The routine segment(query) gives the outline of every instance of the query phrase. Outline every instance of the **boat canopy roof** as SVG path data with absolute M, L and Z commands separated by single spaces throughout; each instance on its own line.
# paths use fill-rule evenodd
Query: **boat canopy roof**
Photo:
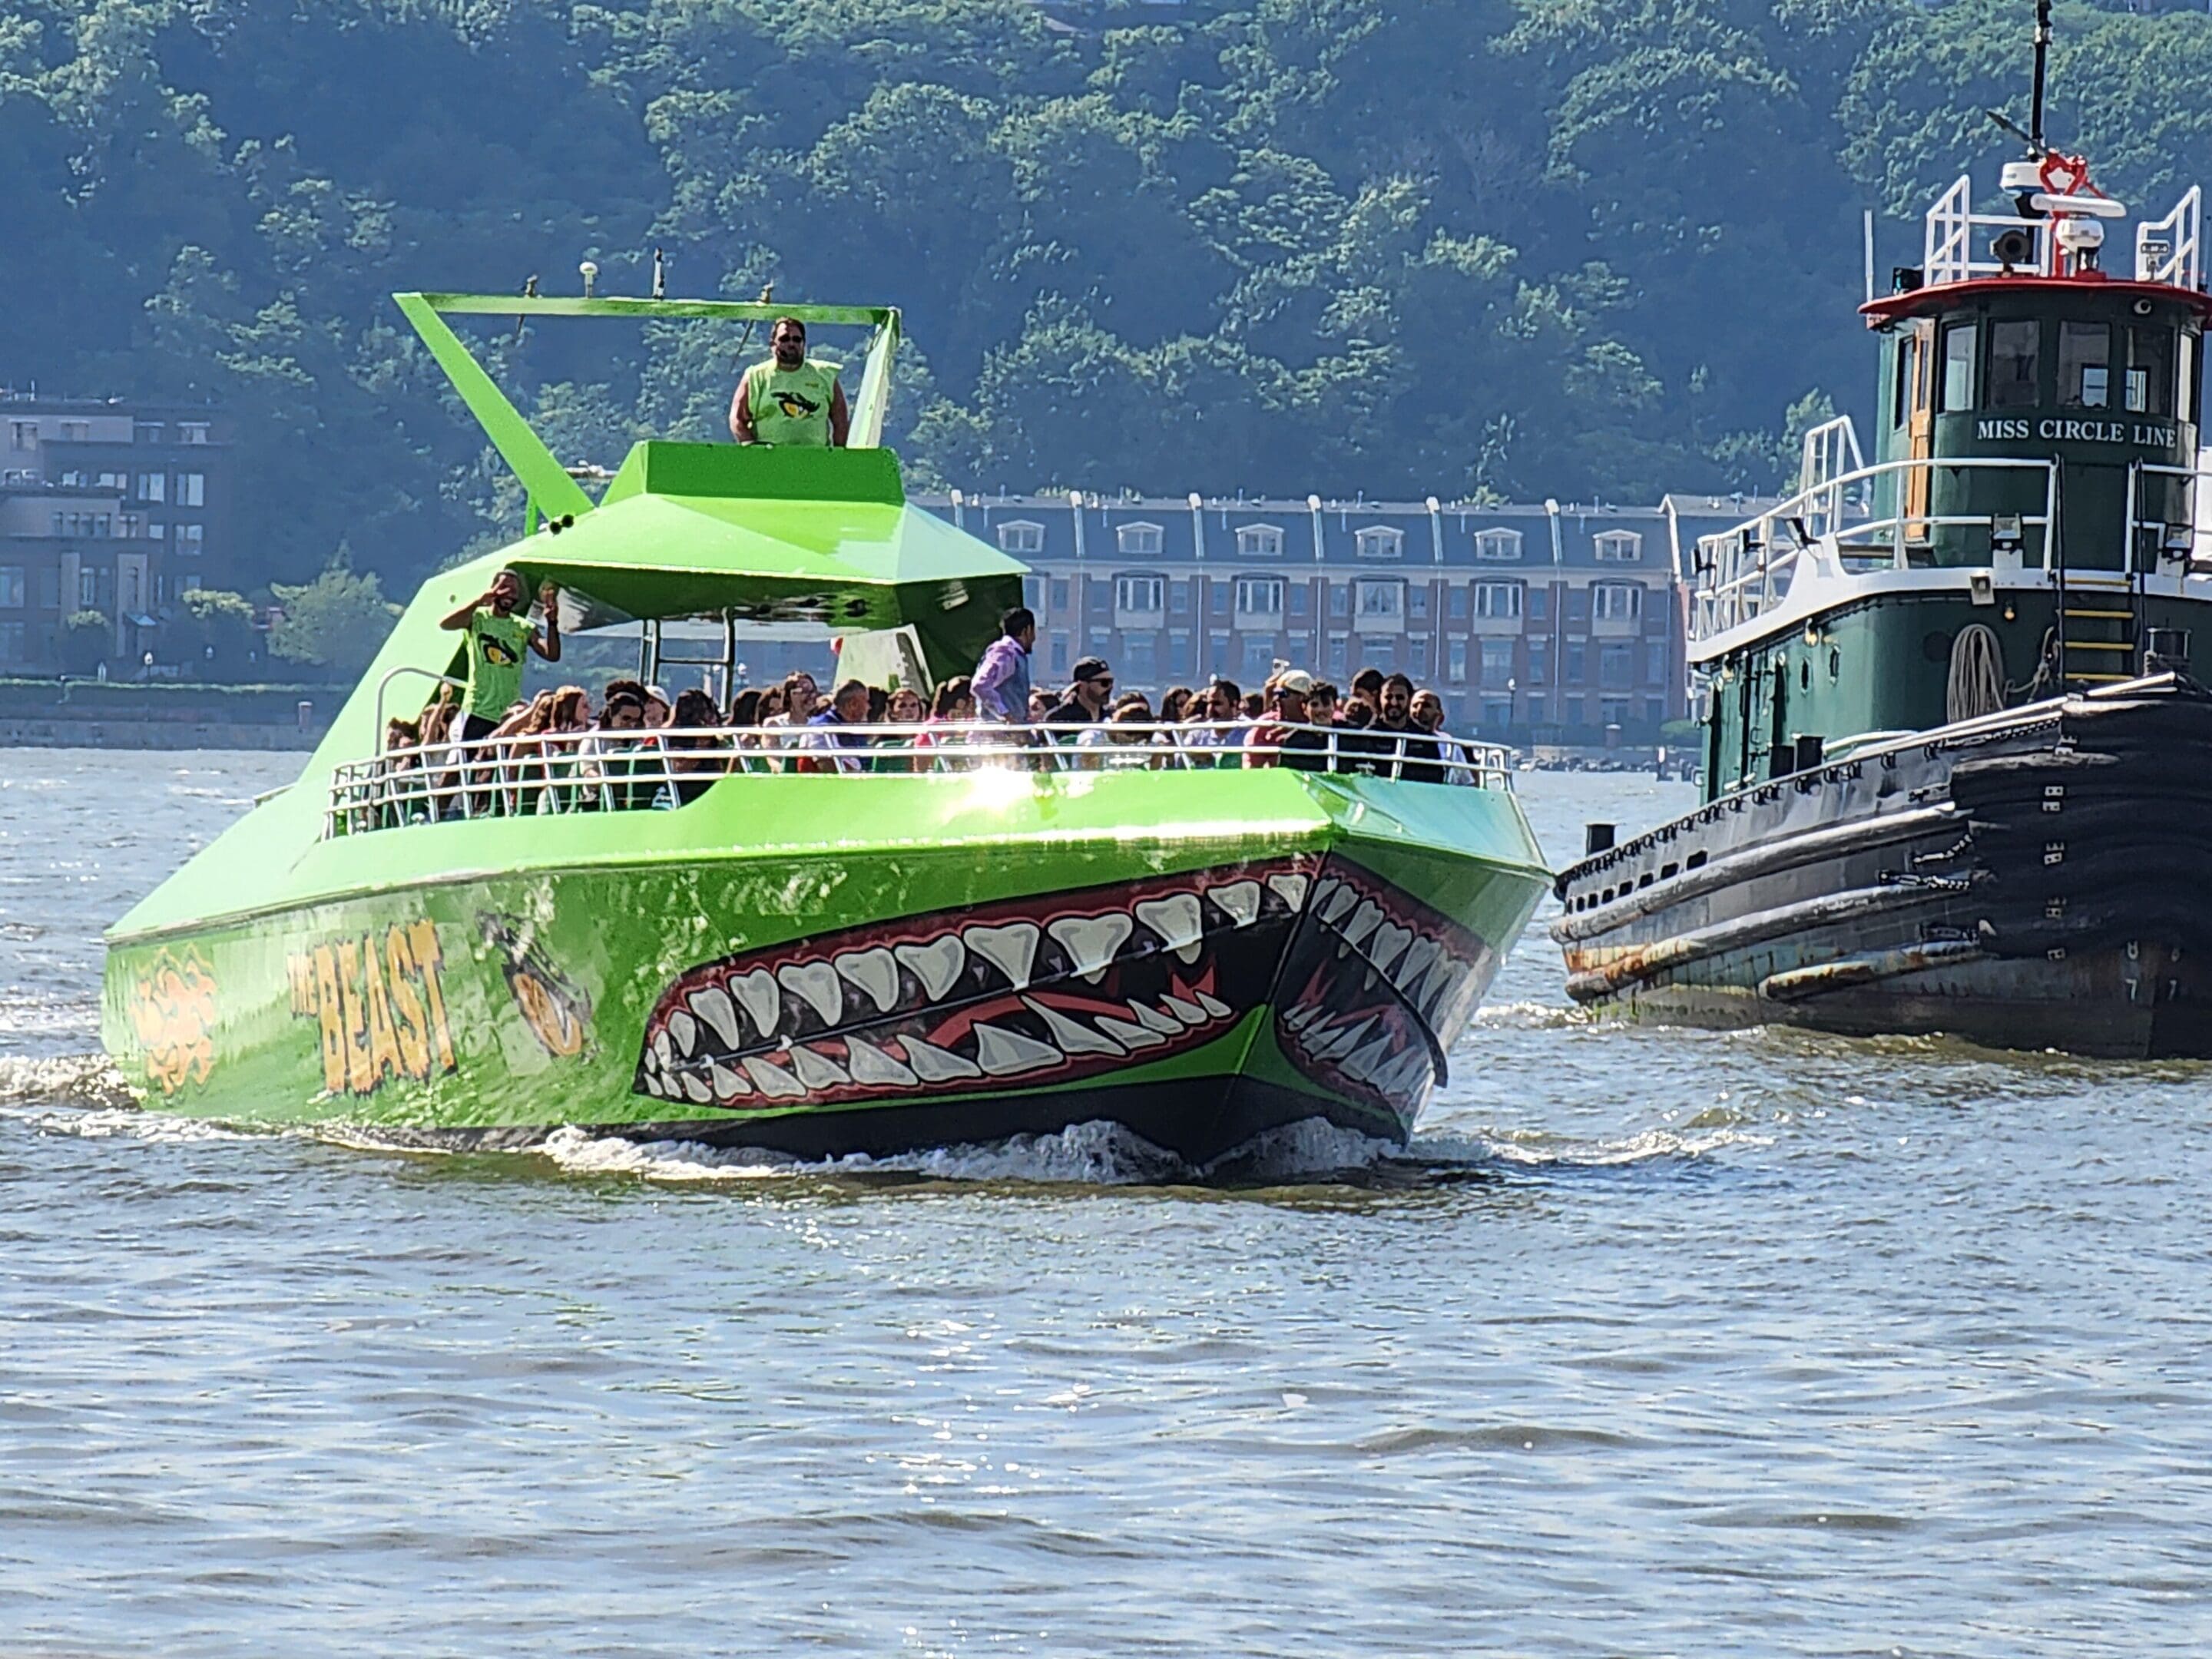
M 892 307 L 793 305 L 731 301 L 404 294 L 394 297 L 527 492 L 532 532 L 488 561 L 515 568 L 533 586 L 550 579 L 564 590 L 562 624 L 574 629 L 629 622 L 694 619 L 819 626 L 831 635 L 910 628 L 933 680 L 971 668 L 1006 609 L 1020 603 L 1023 565 L 937 517 L 907 504 L 896 455 L 880 444 L 899 314 Z M 444 319 L 449 314 L 766 323 L 779 317 L 871 330 L 847 448 L 801 448 L 649 440 L 637 444 L 596 502 L 542 441 Z

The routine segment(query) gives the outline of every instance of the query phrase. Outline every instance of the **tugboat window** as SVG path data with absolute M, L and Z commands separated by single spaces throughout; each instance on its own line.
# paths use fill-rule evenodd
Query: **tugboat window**
M 2111 327 L 2106 324 L 2063 320 L 2060 325 L 2058 348 L 2058 388 L 2060 403 L 2064 406 L 2101 410 L 2110 406 Z
M 2136 326 L 2129 328 L 2129 349 L 2125 386 L 2127 412 L 2162 416 L 2172 411 L 2171 392 L 2172 378 L 2173 337 L 2170 328 Z
M 1994 321 L 1990 331 L 1988 406 L 1996 409 L 2033 407 L 2039 404 L 2040 323 L 2033 319 Z
M 1973 407 L 1973 373 L 1977 342 L 1975 324 L 1954 322 L 1944 330 L 1942 345 L 1942 364 L 1938 408 L 1942 412 L 1955 412 Z
M 1917 331 L 1905 334 L 1899 343 L 1896 359 L 1897 368 L 1893 401 L 1893 426 L 1903 426 L 1912 404 L 1919 363 L 1920 338 Z

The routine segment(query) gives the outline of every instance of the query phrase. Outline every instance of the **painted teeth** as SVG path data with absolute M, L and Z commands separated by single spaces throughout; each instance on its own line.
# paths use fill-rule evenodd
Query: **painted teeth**
M 1376 1068 L 1389 1057 L 1393 1046 L 1391 1035 L 1385 1031 L 1348 1055 L 1340 1063 L 1341 1069 L 1347 1074 L 1358 1079 L 1372 1083 L 1376 1081 Z
M 1048 1006 L 1030 998 L 1024 998 L 1024 1005 L 1042 1021 L 1060 1049 L 1068 1054 L 1085 1053 L 1119 1056 L 1127 1052 L 1121 1043 L 1066 1016 Z
M 772 1036 L 781 1027 L 781 997 L 775 977 L 765 969 L 756 969 L 731 978 L 729 987 L 763 1036 Z
M 645 1075 L 645 1085 L 648 1092 L 658 1097 L 665 1098 L 669 1097 L 669 1087 L 659 1072 L 649 1069 Z
M 1018 992 L 1027 988 L 1041 933 L 1036 925 L 1024 921 L 998 927 L 973 927 L 964 930 L 963 939 L 967 948 L 999 969 Z
M 791 1073 L 765 1058 L 754 1056 L 742 1061 L 743 1068 L 760 1092 L 773 1098 L 797 1098 L 805 1097 L 807 1091 Z
M 1382 922 L 1384 912 L 1370 899 L 1360 902 L 1354 913 L 1342 926 L 1342 937 L 1347 944 L 1357 946 Z
M 1293 914 L 1300 912 L 1304 908 L 1310 884 L 1310 878 L 1303 873 L 1273 874 L 1267 878 L 1267 885 L 1282 899 Z
M 1414 937 L 1413 931 L 1385 921 L 1375 929 L 1366 957 L 1376 970 L 1387 974 L 1401 952 L 1406 949 Z
M 734 1051 L 743 1046 L 742 1030 L 736 1009 L 727 992 L 719 987 L 708 987 L 695 991 L 689 999 L 690 1008 L 714 1030 L 726 1052 Z
M 1340 1029 L 1325 1033 L 1312 1052 L 1316 1059 L 1333 1060 L 1348 1053 L 1358 1044 L 1374 1022 L 1371 1016 L 1346 1030 Z
M 966 951 L 959 936 L 951 933 L 925 945 L 900 945 L 895 948 L 895 958 L 915 975 L 931 1001 L 940 1000 L 951 988 L 966 966 Z
M 696 1052 L 698 1032 L 698 1022 L 686 1011 L 679 1009 L 671 1012 L 668 1022 L 668 1030 L 682 1054 L 688 1059 Z
M 849 1085 L 854 1079 L 846 1070 L 827 1057 L 811 1048 L 801 1045 L 789 1049 L 796 1078 L 811 1092 Z
M 1280 1017 L 1284 1027 L 1294 1033 L 1298 1033 L 1323 1012 L 1319 1004 L 1303 1004 L 1285 1012 Z
M 718 1062 L 709 1067 L 709 1080 L 715 1099 L 725 1103 L 738 1097 L 752 1092 L 751 1085 L 735 1072 Z
M 812 1007 L 825 1025 L 835 1027 L 842 1018 L 844 994 L 839 975 L 828 963 L 788 963 L 777 970 L 776 978 L 785 989 Z
M 1012 1075 L 1059 1063 L 1064 1058 L 1056 1048 L 1018 1033 L 979 1021 L 974 1027 L 977 1041 L 977 1061 L 983 1072 L 993 1076 Z
M 705 1104 L 713 1097 L 707 1083 L 693 1073 L 686 1073 L 678 1080 L 684 1094 L 695 1103 Z
M 960 1055 L 915 1037 L 902 1037 L 900 1041 L 914 1073 L 926 1084 L 975 1078 L 982 1074 L 976 1064 Z
M 1140 1024 L 1162 1036 L 1179 1036 L 1182 1028 L 1179 1023 L 1143 1004 L 1130 1000 L 1126 1005 Z
M 1225 1019 L 1232 1017 L 1233 1011 L 1224 1003 L 1202 990 L 1194 993 L 1195 999 L 1202 1010 L 1210 1017 L 1215 1019 Z
M 890 1012 L 898 1000 L 898 975 L 896 961 L 890 949 L 879 947 L 844 954 L 834 958 L 836 971 L 846 980 L 866 994 L 879 1012 Z
M 848 1062 L 854 1080 L 861 1085 L 913 1086 L 919 1081 L 915 1071 L 868 1042 L 856 1037 L 847 1037 Z
M 1392 977 L 1394 985 L 1410 1000 L 1414 1000 L 1419 983 L 1434 964 L 1441 951 L 1440 944 L 1426 939 L 1416 938 L 1410 945 Z
M 1358 902 L 1358 896 L 1355 890 L 1342 883 L 1332 880 L 1324 883 L 1322 892 L 1316 895 L 1316 910 L 1324 922 L 1332 926 L 1339 924 L 1344 916 L 1351 912 Z
M 672 1041 L 668 1030 L 665 1028 L 653 1036 L 652 1051 L 663 1072 L 673 1071 L 676 1063 Z
M 1128 1049 L 1133 1050 L 1163 1046 L 1167 1040 L 1164 1036 L 1145 1025 L 1135 1024 L 1109 1016 L 1094 1016 L 1098 1028 Z
M 1204 1010 L 1197 1006 L 1171 994 L 1164 994 L 1163 1001 L 1168 1012 L 1172 1014 L 1186 1026 L 1194 1027 L 1206 1023 L 1206 1015 Z
M 1200 954 L 1203 929 L 1202 914 L 1195 894 L 1178 893 L 1157 900 L 1140 902 L 1133 907 L 1136 919 L 1161 938 L 1166 948 L 1173 951 L 1187 964 L 1195 963 Z
M 1115 912 L 1095 918 L 1062 918 L 1049 924 L 1047 932 L 1063 947 L 1073 963 L 1075 972 L 1090 983 L 1097 984 L 1120 950 L 1134 931 L 1130 917 Z
M 1257 919 L 1262 900 L 1260 884 L 1256 881 L 1244 880 L 1210 889 L 1207 896 L 1231 917 L 1233 925 L 1240 928 L 1249 926 Z

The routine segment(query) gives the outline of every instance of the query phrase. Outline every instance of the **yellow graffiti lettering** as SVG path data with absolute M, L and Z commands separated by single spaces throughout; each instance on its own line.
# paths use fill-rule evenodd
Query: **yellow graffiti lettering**
M 403 1065 L 392 1024 L 389 998 L 382 968 L 382 956 L 373 937 L 363 940 L 364 986 L 368 1024 L 371 1087 L 378 1086 L 386 1076 L 403 1075 Z
M 368 1051 L 365 998 L 362 966 L 363 939 L 346 939 L 339 944 L 339 988 L 346 1044 L 346 1077 L 349 1088 L 356 1094 L 371 1093 L 376 1084 Z
M 347 1086 L 347 1047 L 335 949 L 327 944 L 316 947 L 313 953 L 325 1086 L 331 1093 L 342 1092 Z
M 404 928 L 395 927 L 387 930 L 385 946 L 394 1032 L 406 1073 L 422 1081 L 429 1077 L 429 1054 L 424 1030 L 422 1005 L 411 983 L 416 970 Z
M 448 1072 L 457 1069 L 441 981 L 442 957 L 434 924 L 425 919 L 414 923 L 409 932 L 410 943 L 427 998 L 430 1033 L 435 1049 L 439 1071 Z

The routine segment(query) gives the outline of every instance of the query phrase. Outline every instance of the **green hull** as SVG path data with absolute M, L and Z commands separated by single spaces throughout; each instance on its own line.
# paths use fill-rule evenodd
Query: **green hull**
M 1198 1163 L 1273 1125 L 1312 1116 L 1401 1141 L 1549 878 L 1510 792 L 1267 771 L 853 777 L 732 776 L 678 811 L 478 820 L 324 839 L 313 768 L 300 787 L 256 810 L 112 934 L 103 1020 L 108 1049 L 149 1106 L 229 1122 L 343 1127 L 403 1140 L 520 1145 L 563 1125 L 821 1153 L 887 1151 L 1113 1120 Z

